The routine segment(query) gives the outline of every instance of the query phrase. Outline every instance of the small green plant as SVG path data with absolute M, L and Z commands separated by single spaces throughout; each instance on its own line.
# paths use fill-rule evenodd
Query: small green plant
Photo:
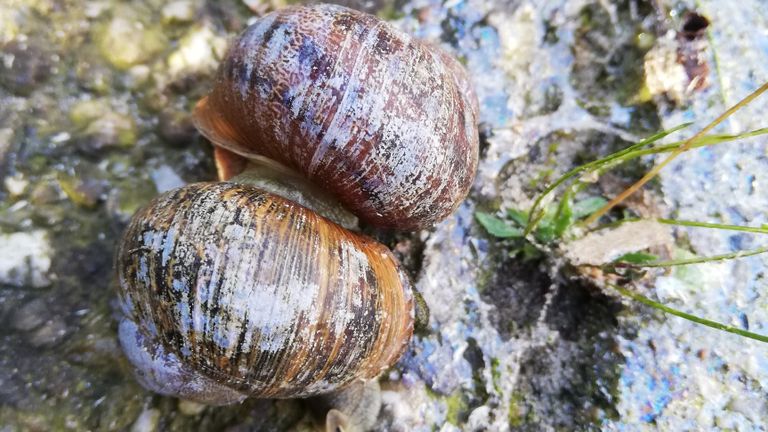
M 655 134 L 626 148 L 594 161 L 579 166 L 567 172 L 549 185 L 536 198 L 529 210 L 508 210 L 503 216 L 476 211 L 476 219 L 491 236 L 513 240 L 511 254 L 523 253 L 524 258 L 537 257 L 553 252 L 556 245 L 581 237 L 591 232 L 616 227 L 622 224 L 641 221 L 625 213 L 617 217 L 613 214 L 610 220 L 602 225 L 591 227 L 613 208 L 656 176 L 662 168 L 682 153 L 692 149 L 721 144 L 750 137 L 768 134 L 768 127 L 738 134 L 709 134 L 711 130 L 735 112 L 748 104 L 768 89 L 768 82 L 759 88 L 725 112 L 687 140 L 659 145 L 660 140 L 691 125 L 687 123 Z M 739 251 L 713 256 L 666 260 L 660 260 L 658 256 L 640 251 L 625 254 L 599 268 L 606 274 L 615 275 L 616 284 L 610 278 L 602 281 L 603 289 L 611 289 L 626 297 L 666 313 L 717 329 L 764 342 L 768 342 L 768 337 L 683 312 L 662 304 L 635 292 L 629 285 L 636 279 L 637 271 L 653 268 L 664 268 L 741 258 L 768 252 L 768 247 Z M 589 184 L 585 175 L 598 176 L 619 165 L 644 156 L 662 153 L 670 154 L 647 173 L 637 182 L 609 201 L 602 197 L 592 196 L 577 201 L 573 198 L 588 188 Z M 768 226 L 756 227 L 656 218 L 655 222 L 667 225 L 748 232 L 758 234 L 768 234 Z M 555 197 L 555 191 L 562 190 L 559 198 Z

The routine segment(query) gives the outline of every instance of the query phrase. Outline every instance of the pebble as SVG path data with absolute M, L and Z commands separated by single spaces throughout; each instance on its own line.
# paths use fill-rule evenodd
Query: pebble
M 194 416 L 198 415 L 204 411 L 206 407 L 206 405 L 196 402 L 184 399 L 180 399 L 178 405 L 179 411 L 183 414 L 189 416 Z
M 182 186 L 187 183 L 168 165 L 162 165 L 151 171 L 151 177 L 156 186 L 158 193 L 161 193 Z
M 51 258 L 53 251 L 46 232 L 42 230 L 27 232 L 20 232 L 0 235 L 0 283 L 19 287 L 28 286 L 35 288 L 47 287 L 51 282 L 49 274 L 51 266 Z
M 14 94 L 21 96 L 27 96 L 41 83 L 46 80 L 50 73 L 50 62 L 46 57 L 45 53 L 37 47 L 16 41 L 11 41 L 3 46 L 0 55 L 0 84 Z
M 181 0 L 168 3 L 162 8 L 161 13 L 162 22 L 166 24 L 183 23 L 192 21 L 195 13 L 195 6 L 192 1 Z
M 131 432 L 152 432 L 157 430 L 158 425 L 160 417 L 160 413 L 159 410 L 152 408 L 146 408 L 146 406 L 133 424 L 131 428 Z
M 93 37 L 100 45 L 101 52 L 105 59 L 117 69 L 125 70 L 131 67 L 148 61 L 157 53 L 165 48 L 167 43 L 163 34 L 158 28 L 146 28 L 140 21 L 117 16 Z
M 213 73 L 218 66 L 219 60 L 224 56 L 227 46 L 227 41 L 224 37 L 216 35 L 210 28 L 206 26 L 192 28 L 186 35 L 181 38 L 178 48 L 168 57 L 168 73 L 174 80 L 186 75 L 197 73 Z
M 25 191 L 29 184 L 29 180 L 25 179 L 22 173 L 18 173 L 15 175 L 6 177 L 4 181 L 4 185 L 11 197 L 18 197 L 22 195 Z

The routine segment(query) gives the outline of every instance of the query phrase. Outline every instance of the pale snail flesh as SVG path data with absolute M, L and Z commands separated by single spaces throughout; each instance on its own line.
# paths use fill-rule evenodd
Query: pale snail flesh
M 370 239 L 351 232 L 300 205 L 248 185 L 226 182 L 193 184 L 162 194 L 134 216 L 125 233 L 116 258 L 123 320 L 120 325 L 120 341 L 145 387 L 163 393 L 215 405 L 235 402 L 247 396 L 267 398 L 303 397 L 327 392 L 357 380 L 371 380 L 393 365 L 406 348 L 413 329 L 413 298 L 410 283 L 388 248 Z
M 222 64 L 213 91 L 195 107 L 194 120 L 198 129 L 218 146 L 217 155 L 233 163 L 238 157 L 266 158 L 299 173 L 309 181 L 330 192 L 353 214 L 372 225 L 400 229 L 427 228 L 452 213 L 466 196 L 474 178 L 478 160 L 478 103 L 463 67 L 441 49 L 420 42 L 371 15 L 336 5 L 319 4 L 281 9 L 259 19 L 235 41 Z M 237 173 L 219 169 L 224 178 Z

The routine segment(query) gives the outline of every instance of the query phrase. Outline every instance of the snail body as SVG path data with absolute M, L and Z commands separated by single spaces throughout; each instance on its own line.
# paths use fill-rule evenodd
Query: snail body
M 121 326 L 121 342 L 129 354 L 152 339 L 162 339 L 162 356 L 172 355 L 185 366 L 185 372 L 207 383 L 206 378 L 234 391 L 232 396 L 221 397 L 227 390 L 202 385 L 199 394 L 186 390 L 184 397 L 202 402 L 218 404 L 237 400 L 237 394 L 266 398 L 303 397 L 327 392 L 357 380 L 372 380 L 396 361 L 407 346 L 413 327 L 413 298 L 409 282 L 388 249 L 367 237 L 350 232 L 306 208 L 252 186 L 226 182 L 193 184 L 161 195 L 131 219 L 116 257 L 125 324 Z M 152 382 L 163 375 L 149 363 L 143 376 L 154 390 L 161 391 L 164 384 Z M 179 395 L 174 387 L 165 392 Z
M 198 129 L 224 151 L 247 158 L 266 158 L 294 171 L 333 194 L 350 211 L 371 225 L 400 229 L 418 229 L 430 226 L 451 214 L 466 195 L 474 177 L 478 159 L 477 100 L 461 65 L 440 49 L 417 41 L 376 17 L 336 5 L 321 4 L 281 9 L 257 20 L 232 46 L 221 66 L 212 92 L 195 107 L 194 120 Z

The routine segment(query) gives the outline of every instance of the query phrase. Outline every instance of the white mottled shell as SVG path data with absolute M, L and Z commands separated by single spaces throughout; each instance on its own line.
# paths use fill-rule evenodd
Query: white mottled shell
M 175 376 L 201 383 L 215 382 L 225 389 L 204 387 L 197 396 L 193 385 L 181 386 L 188 392 L 181 396 L 210 403 L 218 397 L 235 398 L 240 395 L 276 398 L 305 396 L 327 392 L 357 379 L 372 379 L 397 361 L 410 339 L 413 325 L 413 300 L 410 285 L 388 248 L 370 239 L 350 232 L 307 209 L 254 187 L 226 182 L 194 184 L 165 193 L 135 215 L 125 233 L 116 260 L 124 318 L 129 324 L 120 339 L 146 383 L 154 377 Z M 139 355 L 130 355 L 145 339 L 162 345 Z M 155 370 L 166 363 L 180 370 L 169 373 Z M 166 393 L 175 393 L 178 383 Z M 148 386 L 157 389 L 155 381 Z
M 478 157 L 477 101 L 462 65 L 438 48 L 423 44 L 375 17 L 340 6 L 321 4 L 287 8 L 268 14 L 249 27 L 233 45 L 221 67 L 213 92 L 196 106 L 195 125 L 218 146 L 243 157 L 265 157 L 289 167 L 336 196 L 348 210 L 373 225 L 403 229 L 415 229 L 430 226 L 448 216 L 466 196 L 474 178 Z

